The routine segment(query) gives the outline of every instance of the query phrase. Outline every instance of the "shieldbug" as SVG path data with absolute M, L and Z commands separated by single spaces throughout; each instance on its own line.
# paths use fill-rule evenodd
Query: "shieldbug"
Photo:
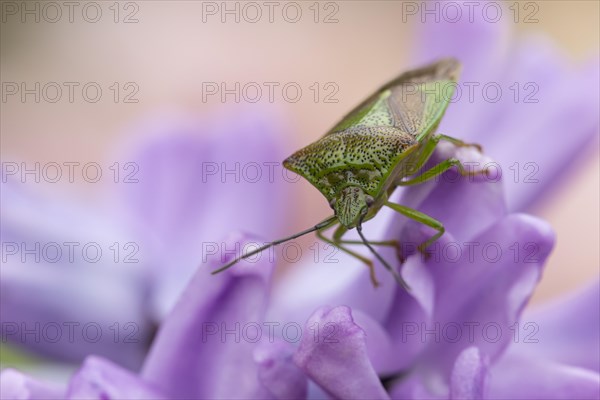
M 397 187 L 418 184 L 433 178 L 455 166 L 462 175 L 481 172 L 468 172 L 457 158 L 450 158 L 415 176 L 429 159 L 440 140 L 448 141 L 457 146 L 472 146 L 481 151 L 480 147 L 443 134 L 436 134 L 436 130 L 451 99 L 460 69 L 460 63 L 452 58 L 446 58 L 421 68 L 406 72 L 385 85 L 355 108 L 319 140 L 296 152 L 283 162 L 284 167 L 304 177 L 324 195 L 335 214 L 309 229 L 267 244 L 231 261 L 211 274 L 216 274 L 231 267 L 240 260 L 251 256 L 271 247 L 315 231 L 319 238 L 364 262 L 370 268 L 370 277 L 374 286 L 378 286 L 373 261 L 349 249 L 347 245 L 364 244 L 405 289 L 409 289 L 396 270 L 389 265 L 374 248 L 373 244 L 400 247 L 396 240 L 369 242 L 363 235 L 362 224 L 374 217 L 384 205 L 438 231 L 417 247 L 422 253 L 445 232 L 441 222 L 423 213 L 400 204 L 390 202 L 388 198 Z M 355 227 L 362 241 L 342 240 L 345 233 Z M 323 231 L 337 226 L 331 239 L 323 235 Z

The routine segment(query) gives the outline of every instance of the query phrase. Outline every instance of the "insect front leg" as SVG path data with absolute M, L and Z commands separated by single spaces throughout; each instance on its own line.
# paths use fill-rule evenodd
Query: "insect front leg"
M 373 285 L 375 287 L 379 286 L 379 283 L 376 277 L 373 261 L 343 246 L 342 236 L 349 230 L 340 224 L 335 230 L 333 235 L 333 239 L 327 238 L 323 233 L 328 227 L 318 230 L 316 234 L 318 238 L 331 245 L 335 246 L 346 253 L 356 258 L 365 264 L 366 264 L 369 269 L 370 278 Z
M 424 242 L 419 245 L 418 249 L 424 256 L 428 257 L 430 255 L 424 251 L 429 247 L 429 246 L 443 235 L 445 231 L 443 224 L 439 221 L 428 215 L 413 209 L 396 203 L 386 202 L 385 205 L 405 216 L 437 230 L 438 232 Z

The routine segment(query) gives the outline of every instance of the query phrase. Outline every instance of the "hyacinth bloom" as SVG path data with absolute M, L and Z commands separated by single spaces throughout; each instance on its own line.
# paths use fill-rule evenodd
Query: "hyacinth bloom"
M 346 306 L 332 294 L 313 312 L 301 324 L 269 317 L 270 279 L 275 264 L 264 257 L 253 263 L 246 261 L 209 281 L 205 273 L 221 265 L 221 257 L 215 257 L 199 268 L 170 314 L 165 319 L 138 374 L 97 356 L 89 356 L 65 387 L 50 386 L 11 369 L 2 373 L 3 398 L 90 398 L 107 399 L 140 398 L 340 398 L 595 398 L 600 387 L 598 351 L 598 287 L 597 283 L 580 294 L 520 318 L 524 306 L 537 283 L 555 238 L 547 223 L 527 215 L 506 213 L 500 182 L 450 182 L 443 180 L 413 187 L 404 192 L 403 200 L 421 199 L 420 208 L 432 212 L 442 204 L 456 206 L 467 198 L 488 200 L 475 203 L 478 223 L 459 224 L 451 213 L 440 218 L 448 227 L 445 243 L 465 241 L 496 244 L 506 251 L 514 243 L 536 243 L 535 259 L 511 255 L 493 259 L 478 252 L 471 258 L 467 253 L 458 261 L 433 256 L 426 260 L 419 255 L 410 256 L 401 272 L 413 290 L 406 292 L 387 278 L 383 286 L 392 288 L 389 305 L 365 290 L 358 302 L 374 301 L 388 312 L 383 319 L 367 313 L 367 305 Z M 535 325 L 539 333 L 535 341 L 523 340 L 527 333 L 520 321 Z M 400 237 L 415 229 L 392 221 L 392 233 Z M 236 235 L 226 238 L 227 243 L 255 242 L 258 238 Z M 301 335 L 284 328 L 301 326 Z M 579 340 L 574 344 L 572 337 L 577 331 Z
M 584 90 L 598 87 L 598 60 L 580 69 L 571 68 L 552 45 L 540 38 L 509 42 L 505 25 L 480 22 L 428 25 L 419 35 L 424 53 L 415 55 L 415 64 L 451 53 L 464 63 L 463 81 L 501 81 L 504 89 L 516 80 L 537 82 L 543 102 L 520 104 L 507 95 L 495 103 L 459 101 L 451 105 L 439 131 L 484 144 L 485 151 L 507 171 L 514 163 L 536 162 L 538 184 L 528 185 L 509 179 L 453 180 L 451 171 L 442 179 L 398 193 L 400 202 L 436 217 L 448 228 L 437 249 L 462 248 L 459 259 L 440 250 L 427 260 L 414 253 L 400 271 L 413 290 L 407 294 L 387 279 L 379 290 L 372 289 L 363 266 L 338 253 L 338 265 L 305 265 L 278 286 L 269 303 L 271 262 L 243 263 L 222 276 L 209 277 L 207 272 L 223 262 L 218 256 L 197 267 L 201 258 L 196 243 L 242 229 L 272 238 L 279 228 L 263 221 L 284 220 L 283 189 L 270 184 L 267 188 L 216 185 L 213 191 L 202 184 L 200 162 L 280 160 L 286 155 L 268 147 L 281 135 L 267 135 L 263 125 L 229 123 L 205 128 L 219 132 L 209 141 L 186 134 L 149 140 L 136 158 L 147 177 L 125 193 L 127 232 L 83 209 L 32 197 L 18 186 L 3 186 L 2 235 L 20 240 L 42 221 L 48 223 L 33 240 L 85 238 L 96 241 L 99 230 L 107 237 L 135 237 L 147 253 L 139 258 L 152 261 L 147 270 L 100 267 L 83 270 L 56 265 L 44 269 L 2 268 L 2 322 L 57 322 L 105 320 L 105 324 L 135 322 L 140 332 L 136 343 L 125 343 L 126 331 L 116 344 L 111 335 L 100 342 L 54 343 L 25 340 L 24 344 L 49 356 L 78 360 L 91 353 L 103 355 L 88 357 L 66 386 L 41 382 L 10 369 L 2 373 L 2 398 L 316 398 L 326 396 L 345 398 L 591 398 L 599 397 L 598 285 L 538 310 L 521 313 L 540 277 L 555 237 L 545 222 L 524 214 L 512 213 L 536 204 L 549 192 L 569 161 L 597 135 L 598 97 Z M 389 212 L 368 224 L 373 235 L 414 243 L 430 232 Z M 277 329 L 272 344 L 267 329 L 273 324 L 303 327 L 301 340 Z M 498 260 L 479 250 L 492 242 L 504 252 Z M 257 323 L 262 328 L 262 339 L 255 342 L 241 329 L 255 329 Z M 88 226 L 91 233 L 55 231 L 60 226 Z M 150 348 L 146 355 L 153 327 L 171 308 Z M 457 156 L 470 161 L 490 161 L 461 150 Z M 454 153 L 455 148 L 445 146 L 436 153 L 437 160 Z M 68 216 L 74 223 L 47 219 L 46 215 Z M 255 212 L 247 213 L 237 207 L 241 198 Z M 97 298 L 98 282 L 112 291 Z M 232 149 L 228 137 L 234 137 L 241 153 L 231 153 Z M 231 236 L 226 243 L 236 243 L 250 238 Z M 139 373 L 124 368 L 144 363 Z M 472 256 L 465 243 L 478 243 Z M 178 130 L 169 122 L 157 130 Z M 235 340 L 235 325 L 239 323 L 241 340 Z M 222 338 L 222 325 L 234 331 Z M 559 140 L 566 130 L 570 134 L 568 142 Z M 18 210 L 30 203 L 27 216 Z M 196 272 L 183 293 L 188 276 Z M 184 133 L 198 130 L 183 126 Z
M 135 176 L 139 183 L 121 185 L 102 201 L 107 207 L 78 204 L 71 199 L 50 197 L 39 193 L 12 176 L 2 186 L 2 237 L 4 243 L 24 244 L 24 248 L 33 249 L 36 243 L 57 243 L 63 247 L 63 256 L 55 260 L 29 255 L 23 260 L 21 254 L 6 255 L 1 269 L 0 312 L 4 341 L 23 345 L 40 355 L 77 363 L 89 354 L 99 354 L 130 368 L 139 368 L 157 323 L 177 299 L 186 282 L 201 262 L 204 250 L 199 243 L 216 241 L 235 229 L 266 232 L 273 237 L 281 231 L 286 199 L 285 180 L 264 178 L 256 182 L 237 181 L 233 175 L 222 180 L 221 165 L 230 166 L 273 162 L 283 157 L 273 119 L 267 123 L 263 116 L 240 112 L 235 120 L 218 117 L 201 120 L 172 115 L 151 119 L 136 128 L 130 144 L 114 158 L 136 163 L 139 171 Z M 83 262 L 80 249 L 87 243 L 96 243 L 104 253 L 99 262 Z M 114 242 L 121 245 L 120 261 L 131 254 L 133 263 L 114 262 Z M 63 243 L 76 242 L 73 259 L 69 258 Z M 235 202 L 242 197 L 255 212 L 248 213 Z M 231 141 L 241 146 L 232 152 Z M 271 224 L 263 224 L 267 218 L 273 218 Z M 132 243 L 135 247 L 123 248 L 126 243 Z

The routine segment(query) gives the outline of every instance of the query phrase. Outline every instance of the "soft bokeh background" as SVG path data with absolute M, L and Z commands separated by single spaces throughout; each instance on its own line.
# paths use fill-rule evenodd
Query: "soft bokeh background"
M 409 54 L 419 42 L 413 32 L 415 17 L 404 23 L 401 17 L 402 2 L 389 1 L 359 1 L 337 2 L 336 24 L 314 23 L 311 2 L 302 2 L 303 17 L 295 24 L 286 22 L 276 10 L 274 23 L 269 23 L 265 14 L 258 23 L 234 22 L 221 23 L 217 14 L 202 22 L 202 1 L 136 1 L 138 23 L 114 23 L 111 2 L 100 2 L 104 15 L 98 23 L 85 22 L 76 8 L 74 23 L 69 23 L 65 14 L 57 23 L 20 22 L 19 16 L 4 15 L 1 27 L 1 82 L 98 82 L 104 90 L 103 99 L 92 105 L 77 97 L 73 103 L 62 100 L 56 103 L 9 100 L 1 104 L 1 161 L 23 160 L 29 162 L 101 161 L 109 159 L 123 142 L 133 124 L 155 113 L 173 109 L 206 117 L 217 112 L 235 118 L 238 109 L 271 113 L 280 127 L 284 145 L 289 153 L 319 137 L 349 109 L 384 82 L 413 64 Z M 574 160 L 576 173 L 540 208 L 530 211 L 550 221 L 558 234 L 557 245 L 533 301 L 538 302 L 558 295 L 597 277 L 599 261 L 599 161 L 596 151 Z M 595 1 L 539 1 L 538 23 L 515 23 L 517 31 L 545 33 L 562 48 L 574 62 L 586 60 L 599 50 L 599 3 Z M 221 102 L 216 95 L 205 102 L 202 97 L 202 82 L 282 82 L 298 82 L 305 92 L 298 103 L 285 102 L 277 90 L 274 103 L 264 100 L 256 104 Z M 306 182 L 289 185 L 293 200 L 287 225 L 280 234 L 297 231 L 328 214 L 329 208 L 318 192 Z M 92 202 L 107 188 L 102 185 L 80 183 L 58 186 L 64 195 Z M 108 87 L 114 82 L 135 82 L 139 88 L 136 104 L 113 103 Z M 324 103 L 323 84 L 333 81 L 339 88 L 337 103 Z M 309 88 L 315 81 L 321 84 L 321 100 L 315 103 Z M 120 4 L 120 20 L 136 8 L 124 2 Z M 333 10 L 320 3 L 320 19 Z M 461 132 L 448 132 L 459 138 Z

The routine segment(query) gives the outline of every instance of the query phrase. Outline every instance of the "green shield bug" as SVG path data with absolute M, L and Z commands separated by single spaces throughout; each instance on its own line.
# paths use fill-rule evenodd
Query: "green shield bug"
M 421 68 L 406 72 L 385 85 L 355 108 L 319 140 L 296 152 L 283 162 L 284 167 L 304 177 L 324 195 L 334 211 L 334 215 L 308 229 L 288 237 L 274 241 L 236 258 L 212 273 L 216 274 L 230 267 L 240 260 L 251 256 L 271 247 L 314 231 L 320 239 L 359 259 L 369 267 L 371 280 L 374 286 L 378 286 L 373 261 L 349 249 L 347 245 L 364 244 L 405 289 L 409 289 L 397 271 L 388 264 L 372 245 L 394 246 L 401 255 L 398 242 L 393 240 L 372 242 L 366 239 L 362 231 L 362 224 L 374 217 L 384 205 L 438 231 L 417 247 L 423 254 L 427 247 L 445 233 L 441 222 L 423 213 L 388 200 L 396 187 L 418 184 L 433 178 L 455 166 L 462 175 L 469 174 L 458 159 L 450 158 L 415 176 L 429 159 L 440 141 L 448 141 L 457 146 L 472 146 L 482 151 L 478 144 L 468 144 L 452 137 L 435 133 L 454 92 L 460 69 L 460 63 L 452 58 L 446 58 Z M 343 240 L 344 233 L 355 227 L 362 241 Z M 324 230 L 337 226 L 331 238 L 324 236 Z

